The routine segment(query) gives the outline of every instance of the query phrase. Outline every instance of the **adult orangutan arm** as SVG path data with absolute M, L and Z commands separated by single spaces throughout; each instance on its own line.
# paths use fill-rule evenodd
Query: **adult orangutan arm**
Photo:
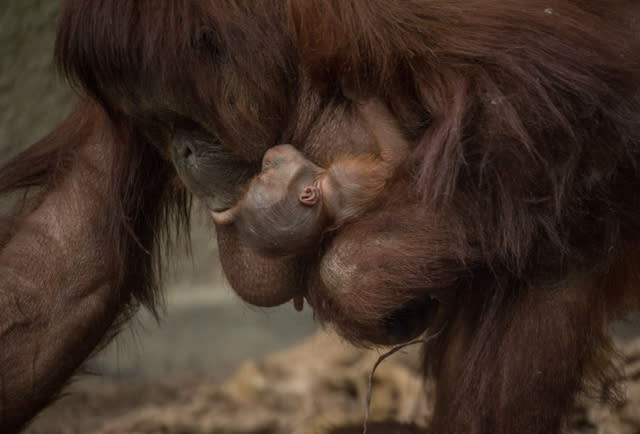
M 118 315 L 119 295 L 110 284 L 111 266 L 101 253 L 105 231 L 101 227 L 101 202 L 106 182 L 110 147 L 90 143 L 82 147 L 67 174 L 44 197 L 29 215 L 18 221 L 12 235 L 0 250 L 0 424 L 3 432 L 15 432 L 47 403 L 99 343 Z

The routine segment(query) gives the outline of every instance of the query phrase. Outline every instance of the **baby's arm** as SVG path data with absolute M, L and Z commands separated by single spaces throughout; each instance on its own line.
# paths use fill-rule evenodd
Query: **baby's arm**
M 376 99 L 362 104 L 358 107 L 359 113 L 368 131 L 370 131 L 378 147 L 378 154 L 371 154 L 351 156 L 345 156 L 335 161 L 328 169 L 321 181 L 324 202 L 329 214 L 333 217 L 335 227 L 341 226 L 345 222 L 362 214 L 372 207 L 381 195 L 395 171 L 406 159 L 409 149 L 408 143 L 401 133 L 397 123 L 387 108 Z

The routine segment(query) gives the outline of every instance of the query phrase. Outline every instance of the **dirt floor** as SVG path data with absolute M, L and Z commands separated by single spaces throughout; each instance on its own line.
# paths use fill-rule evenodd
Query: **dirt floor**
M 330 333 L 321 332 L 294 348 L 262 358 L 243 362 L 232 376 L 222 382 L 197 374 L 172 375 L 161 379 L 128 381 L 104 379 L 85 380 L 71 387 L 68 395 L 41 414 L 27 430 L 27 434 L 84 433 L 107 434 L 141 433 L 284 434 L 326 434 L 330 427 L 347 423 L 362 427 L 369 377 L 372 367 L 381 353 L 354 348 Z M 409 348 L 384 361 L 373 376 L 370 412 L 372 421 L 392 420 L 425 426 L 432 411 L 433 384 L 423 382 L 419 370 L 419 348 Z M 619 344 L 620 361 L 627 378 L 621 382 L 622 395 L 619 400 L 602 403 L 592 398 L 580 397 L 566 431 L 572 434 L 640 434 L 640 339 L 631 342 Z

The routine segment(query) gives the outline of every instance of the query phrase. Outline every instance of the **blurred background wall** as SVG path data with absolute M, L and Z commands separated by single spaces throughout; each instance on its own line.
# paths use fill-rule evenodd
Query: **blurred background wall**
M 56 24 L 61 2 L 54 0 L 1 0 L 0 5 L 0 151 L 3 158 L 46 134 L 56 124 L 62 120 L 71 107 L 72 94 L 64 82 L 55 75 L 52 60 L 52 56 Z
M 159 325 L 147 312 L 140 312 L 130 329 L 124 331 L 109 348 L 91 363 L 90 368 L 107 378 L 151 381 L 155 378 L 189 372 L 220 378 L 232 372 L 241 360 L 262 355 L 297 342 L 315 330 L 309 309 L 300 315 L 289 305 L 276 309 L 263 310 L 245 305 L 235 296 L 225 282 L 219 267 L 214 231 L 201 211 L 194 217 L 193 244 L 193 260 L 180 251 L 173 257 L 166 295 L 166 308 Z M 0 162 L 42 137 L 64 118 L 72 106 L 74 95 L 63 79 L 57 76 L 52 60 L 56 23 L 63 2 L 59 0 L 0 0 Z

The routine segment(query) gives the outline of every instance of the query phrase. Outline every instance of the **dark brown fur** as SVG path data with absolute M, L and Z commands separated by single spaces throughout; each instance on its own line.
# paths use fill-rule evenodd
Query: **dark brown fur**
M 639 306 L 640 288 L 640 80 L 639 3 L 635 0 L 410 0 L 402 3 L 379 0 L 230 0 L 215 2 L 173 0 L 158 8 L 155 1 L 115 2 L 69 0 L 60 25 L 55 55 L 62 70 L 80 90 L 79 104 L 69 121 L 0 170 L 0 194 L 29 189 L 30 195 L 1 226 L 0 333 L 0 352 L 0 422 L 8 431 L 19 427 L 43 405 L 102 338 L 119 315 L 141 302 L 153 307 L 157 295 L 155 262 L 169 227 L 187 218 L 189 200 L 180 180 L 211 209 L 218 210 L 234 205 L 269 147 L 290 142 L 323 168 L 342 155 L 375 153 L 376 128 L 358 118 L 355 106 L 374 97 L 388 106 L 411 151 L 408 163 L 381 195 L 379 206 L 340 229 L 316 251 L 294 258 L 263 257 L 243 244 L 231 226 L 217 228 L 222 264 L 233 288 L 248 302 L 271 306 L 303 295 L 318 317 L 358 344 L 394 343 L 429 325 L 441 333 L 426 351 L 425 370 L 439 380 L 433 433 L 559 433 L 576 394 L 588 386 L 607 385 L 615 378 L 606 323 Z M 38 307 L 55 301 L 65 316 L 79 300 L 69 288 L 82 288 L 80 300 L 93 300 L 105 309 L 44 320 Z M 41 365 L 39 348 L 15 343 L 35 341 L 53 331 L 58 340 L 48 345 L 49 363 Z M 80 204 L 76 217 L 50 226 L 44 218 Z M 74 190 L 71 186 L 94 165 L 93 188 Z M 65 258 L 39 270 L 59 248 Z M 31 359 L 38 370 L 15 369 Z M 433 299 L 440 303 L 436 318 L 431 317 Z M 88 324 L 95 333 L 77 335 Z M 89 254 L 100 248 L 99 263 Z M 56 291 L 31 291 L 46 286 Z

